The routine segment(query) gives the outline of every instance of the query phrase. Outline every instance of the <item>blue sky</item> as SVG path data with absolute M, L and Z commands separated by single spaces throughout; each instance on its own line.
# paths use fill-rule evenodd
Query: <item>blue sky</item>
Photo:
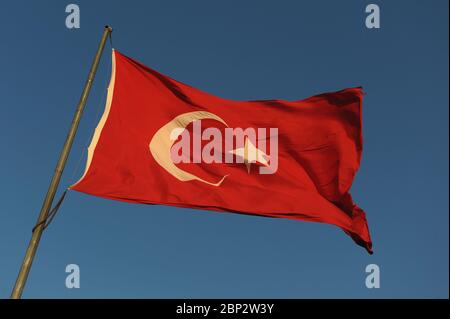
M 2 3 L 0 13 L 0 95 L 1 99 L 0 136 L 1 153 L 0 162 L 0 298 L 8 298 L 20 265 L 104 25 L 113 25 L 113 47 L 149 66 L 176 79 L 222 97 L 241 100 L 262 99 L 298 99 L 325 92 L 362 85 L 367 93 L 363 113 L 365 143 L 361 167 L 352 189 L 353 198 L 366 211 L 376 254 L 370 256 L 339 229 L 330 225 L 165 207 L 127 204 L 70 192 L 52 225 L 45 231 L 24 294 L 26 298 L 165 297 L 236 297 L 341 298 L 448 297 L 449 244 L 449 186 L 448 1 L 372 1 L 381 7 L 381 29 L 371 31 L 365 27 L 365 7 L 371 1 L 201 1 L 76 1 L 81 10 L 81 29 L 65 28 L 65 8 L 69 1 L 18 1 Z M 90 137 L 103 109 L 111 65 L 109 44 L 105 51 L 61 184 L 60 191 L 77 180 L 82 173 Z M 381 289 L 365 288 L 365 266 L 372 263 L 379 265 L 381 272 Z M 79 264 L 81 272 L 81 289 L 67 289 L 65 267 L 71 263 Z

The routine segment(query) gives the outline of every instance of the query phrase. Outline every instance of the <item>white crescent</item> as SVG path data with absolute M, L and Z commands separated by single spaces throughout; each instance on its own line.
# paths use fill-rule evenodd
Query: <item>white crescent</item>
M 160 128 L 153 136 L 149 146 L 151 154 L 158 164 L 174 177 L 181 181 L 188 181 L 195 180 L 214 186 L 220 186 L 226 177 L 227 175 L 223 176 L 221 180 L 216 183 L 209 182 L 199 177 L 178 168 L 173 162 L 171 158 L 171 147 L 175 141 L 170 139 L 170 135 L 174 129 L 184 129 L 192 122 L 196 120 L 209 119 L 217 120 L 227 126 L 224 120 L 212 113 L 203 111 L 195 111 L 181 114 Z

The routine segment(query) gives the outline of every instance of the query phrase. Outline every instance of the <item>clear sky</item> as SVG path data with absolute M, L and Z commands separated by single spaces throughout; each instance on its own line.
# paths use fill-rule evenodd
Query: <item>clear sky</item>
M 0 175 L 0 297 L 8 297 L 14 282 L 96 48 L 105 24 L 114 26 L 113 43 L 118 50 L 169 76 L 213 94 L 232 99 L 301 99 L 315 94 L 362 85 L 366 92 L 363 114 L 365 143 L 361 167 L 351 190 L 355 200 L 366 211 L 374 244 L 374 255 L 370 256 L 339 229 L 331 225 L 166 207 L 129 204 L 101 199 L 70 191 L 58 215 L 44 234 L 23 297 L 91 298 L 96 297 L 281 297 L 296 298 L 315 297 L 336 298 L 449 297 L 449 186 L 448 1 L 331 1 L 76 1 L 81 10 L 81 28 L 69 30 L 65 25 L 67 1 L 10 1 L 2 3 L 0 10 Z M 108 43 L 58 193 L 81 176 L 90 137 L 103 110 L 111 61 Z M 381 7 L 381 29 L 365 28 L 365 6 L 373 2 Z M 365 266 L 372 263 L 379 265 L 381 272 L 381 289 L 367 289 L 365 285 Z M 81 289 L 67 289 L 65 267 L 71 263 L 79 265 L 81 272 Z

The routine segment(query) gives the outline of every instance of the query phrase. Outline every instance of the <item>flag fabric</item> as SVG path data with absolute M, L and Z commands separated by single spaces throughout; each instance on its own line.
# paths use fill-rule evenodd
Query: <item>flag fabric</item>
M 296 101 L 273 100 L 237 101 L 221 98 L 201 91 L 155 71 L 113 49 L 113 63 L 105 110 L 95 131 L 89 148 L 86 168 L 82 177 L 70 189 L 105 198 L 136 203 L 166 205 L 279 218 L 326 223 L 338 226 L 356 242 L 372 254 L 372 244 L 364 211 L 354 203 L 349 191 L 360 164 L 362 149 L 361 111 L 363 94 L 362 88 L 351 88 L 331 93 L 327 93 Z

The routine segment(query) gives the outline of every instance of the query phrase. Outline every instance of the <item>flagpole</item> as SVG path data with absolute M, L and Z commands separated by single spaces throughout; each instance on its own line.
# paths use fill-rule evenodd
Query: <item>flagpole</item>
M 74 138 L 91 88 L 98 66 L 106 42 L 108 37 L 112 31 L 112 27 L 105 26 L 102 37 L 92 64 L 77 107 L 68 133 L 50 184 L 46 195 L 35 227 L 30 241 L 11 295 L 12 299 L 20 299 L 35 255 L 37 250 L 42 233 L 44 229 L 44 225 L 47 218 L 62 175 Z

